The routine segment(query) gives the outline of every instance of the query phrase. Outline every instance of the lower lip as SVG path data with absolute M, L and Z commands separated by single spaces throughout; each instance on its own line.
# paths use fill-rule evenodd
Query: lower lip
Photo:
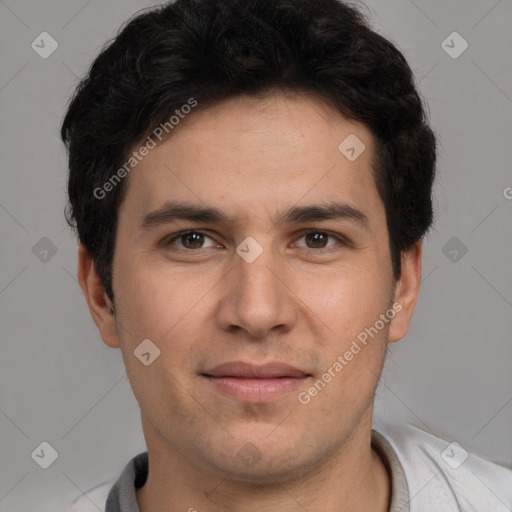
M 204 376 L 217 390 L 224 394 L 241 401 L 253 403 L 264 403 L 281 397 L 298 389 L 309 376 L 305 376 L 300 378 L 293 377 L 271 378 L 248 378 L 218 377 Z

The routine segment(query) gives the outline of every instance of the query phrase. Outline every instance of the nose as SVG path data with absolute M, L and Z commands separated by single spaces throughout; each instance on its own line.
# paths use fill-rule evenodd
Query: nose
M 274 334 L 288 332 L 296 322 L 298 309 L 293 291 L 289 287 L 285 269 L 285 263 L 272 253 L 270 249 L 262 252 L 255 260 L 249 263 L 236 254 L 233 263 L 234 267 L 226 276 L 223 285 L 224 289 L 218 306 L 217 319 L 222 329 L 231 332 L 244 331 L 249 338 L 264 338 Z

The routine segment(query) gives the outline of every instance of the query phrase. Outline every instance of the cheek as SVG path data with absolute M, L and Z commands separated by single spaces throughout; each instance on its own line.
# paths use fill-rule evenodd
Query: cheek
M 321 340 L 315 340 L 316 346 L 321 349 L 322 369 L 316 379 L 306 391 L 312 401 L 333 424 L 342 421 L 348 421 L 345 417 L 350 410 L 349 418 L 358 418 L 372 403 L 385 358 L 390 318 L 386 322 L 381 320 L 381 315 L 386 315 L 389 303 L 388 288 L 378 287 L 375 281 L 351 280 L 339 280 L 331 291 L 330 300 L 319 297 L 316 303 L 322 323 L 329 327 L 329 336 Z
M 212 297 L 218 295 L 217 284 L 222 287 L 222 274 L 213 272 L 192 272 L 188 270 L 170 272 L 164 268 L 138 263 L 135 259 L 130 261 L 122 261 L 117 268 L 119 275 L 131 277 L 118 282 L 117 291 L 122 300 L 118 307 L 119 337 L 127 371 L 132 371 L 134 392 L 140 387 L 141 394 L 147 386 L 154 387 L 152 393 L 161 392 L 153 382 L 160 381 L 160 388 L 170 390 L 179 397 L 180 389 L 174 385 L 173 375 L 190 376 L 196 371 L 198 356 L 204 353 L 205 332 L 211 331 L 205 325 L 214 313 Z M 152 366 L 144 367 L 134 355 L 134 350 L 146 339 L 151 340 L 159 350 L 158 358 Z M 161 372 L 154 374 L 147 373 L 154 368 L 161 366 Z M 146 377 L 152 375 L 151 380 Z
M 140 264 L 135 259 L 129 260 L 120 258 L 117 262 L 116 270 L 122 278 L 117 280 L 115 290 L 120 300 L 116 305 L 117 311 L 118 329 L 122 353 L 132 389 L 143 411 L 155 425 L 165 425 L 171 414 L 179 414 L 181 409 L 174 406 L 178 403 L 187 403 L 187 394 L 183 387 L 185 383 L 180 375 L 192 373 L 194 361 L 191 357 L 198 336 L 196 332 L 200 330 L 196 316 L 201 314 L 202 304 L 200 300 L 204 293 L 205 282 L 195 279 L 184 280 L 178 277 L 166 275 L 164 271 Z M 151 363 L 146 365 L 136 356 L 143 341 L 150 339 L 152 344 L 143 352 L 149 352 Z M 174 399 L 169 402 L 170 395 Z
M 129 332 L 133 336 L 158 340 L 165 338 L 174 330 L 178 330 L 184 319 L 201 307 L 201 300 L 211 287 L 205 277 L 187 272 L 175 272 L 171 273 L 163 269 L 135 259 L 131 261 L 118 261 L 117 273 L 124 278 L 117 280 L 117 290 L 122 300 L 119 311 L 121 321 L 125 323 Z
M 314 315 L 309 315 L 325 324 L 326 330 L 336 343 L 342 345 L 349 342 L 367 327 L 371 326 L 388 310 L 392 289 L 392 282 L 385 272 L 380 271 L 376 268 L 366 268 L 361 265 L 352 265 L 348 268 L 340 268 L 321 276 L 317 275 L 314 280 L 305 280 L 297 279 L 297 296 L 301 298 Z
M 313 399 L 318 407 L 327 415 L 332 415 L 333 421 L 337 421 L 342 411 L 332 409 L 332 404 L 339 403 L 348 408 L 357 416 L 356 411 L 360 413 L 372 402 L 385 357 L 390 318 L 385 323 L 381 319 L 381 315 L 385 315 L 388 310 L 393 281 L 375 266 L 351 265 L 350 269 L 334 273 L 317 282 L 317 286 L 304 287 L 302 292 L 307 298 L 308 307 L 316 314 L 310 316 L 316 324 L 316 333 L 322 328 L 326 336 L 315 340 L 316 347 L 320 349 L 323 368 L 315 383 L 306 391 L 309 396 L 319 395 Z

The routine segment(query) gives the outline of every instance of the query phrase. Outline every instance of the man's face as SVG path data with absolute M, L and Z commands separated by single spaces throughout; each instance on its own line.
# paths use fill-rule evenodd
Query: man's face
M 357 432 L 370 427 L 374 394 L 385 357 L 395 290 L 384 207 L 376 188 L 372 167 L 374 142 L 368 128 L 344 119 L 315 97 L 274 95 L 262 99 L 239 97 L 193 114 L 174 130 L 172 137 L 152 150 L 130 174 L 126 198 L 120 207 L 113 276 L 117 329 L 115 337 L 103 336 L 108 345 L 121 347 L 130 381 L 141 408 L 147 442 L 209 470 L 236 474 L 242 479 L 266 481 L 316 467 Z M 168 209 L 177 204 L 199 209 L 214 208 L 224 216 L 224 220 L 175 218 Z M 160 350 L 160 356 L 146 367 L 133 353 L 146 338 Z M 349 135 L 355 135 L 367 149 L 352 162 L 338 148 Z M 298 371 L 277 368 L 273 374 L 238 363 L 259 367 L 268 363 L 288 364 Z M 328 219 L 309 208 L 327 208 L 338 204 L 338 214 Z M 231 368 L 214 370 L 223 363 L 235 363 Z M 194 232 L 178 237 L 180 231 Z

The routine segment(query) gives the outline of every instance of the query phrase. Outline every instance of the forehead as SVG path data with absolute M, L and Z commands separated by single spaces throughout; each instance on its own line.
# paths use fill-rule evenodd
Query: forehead
M 373 199 L 379 202 L 373 170 L 374 141 L 370 131 L 364 125 L 346 119 L 315 96 L 300 94 L 290 95 L 274 94 L 262 98 L 239 96 L 201 110 L 201 105 L 174 129 L 171 136 L 152 149 L 130 173 L 125 201 L 140 217 L 174 199 L 219 206 L 241 220 L 261 212 L 265 213 L 303 202 L 344 202 L 354 207 Z

